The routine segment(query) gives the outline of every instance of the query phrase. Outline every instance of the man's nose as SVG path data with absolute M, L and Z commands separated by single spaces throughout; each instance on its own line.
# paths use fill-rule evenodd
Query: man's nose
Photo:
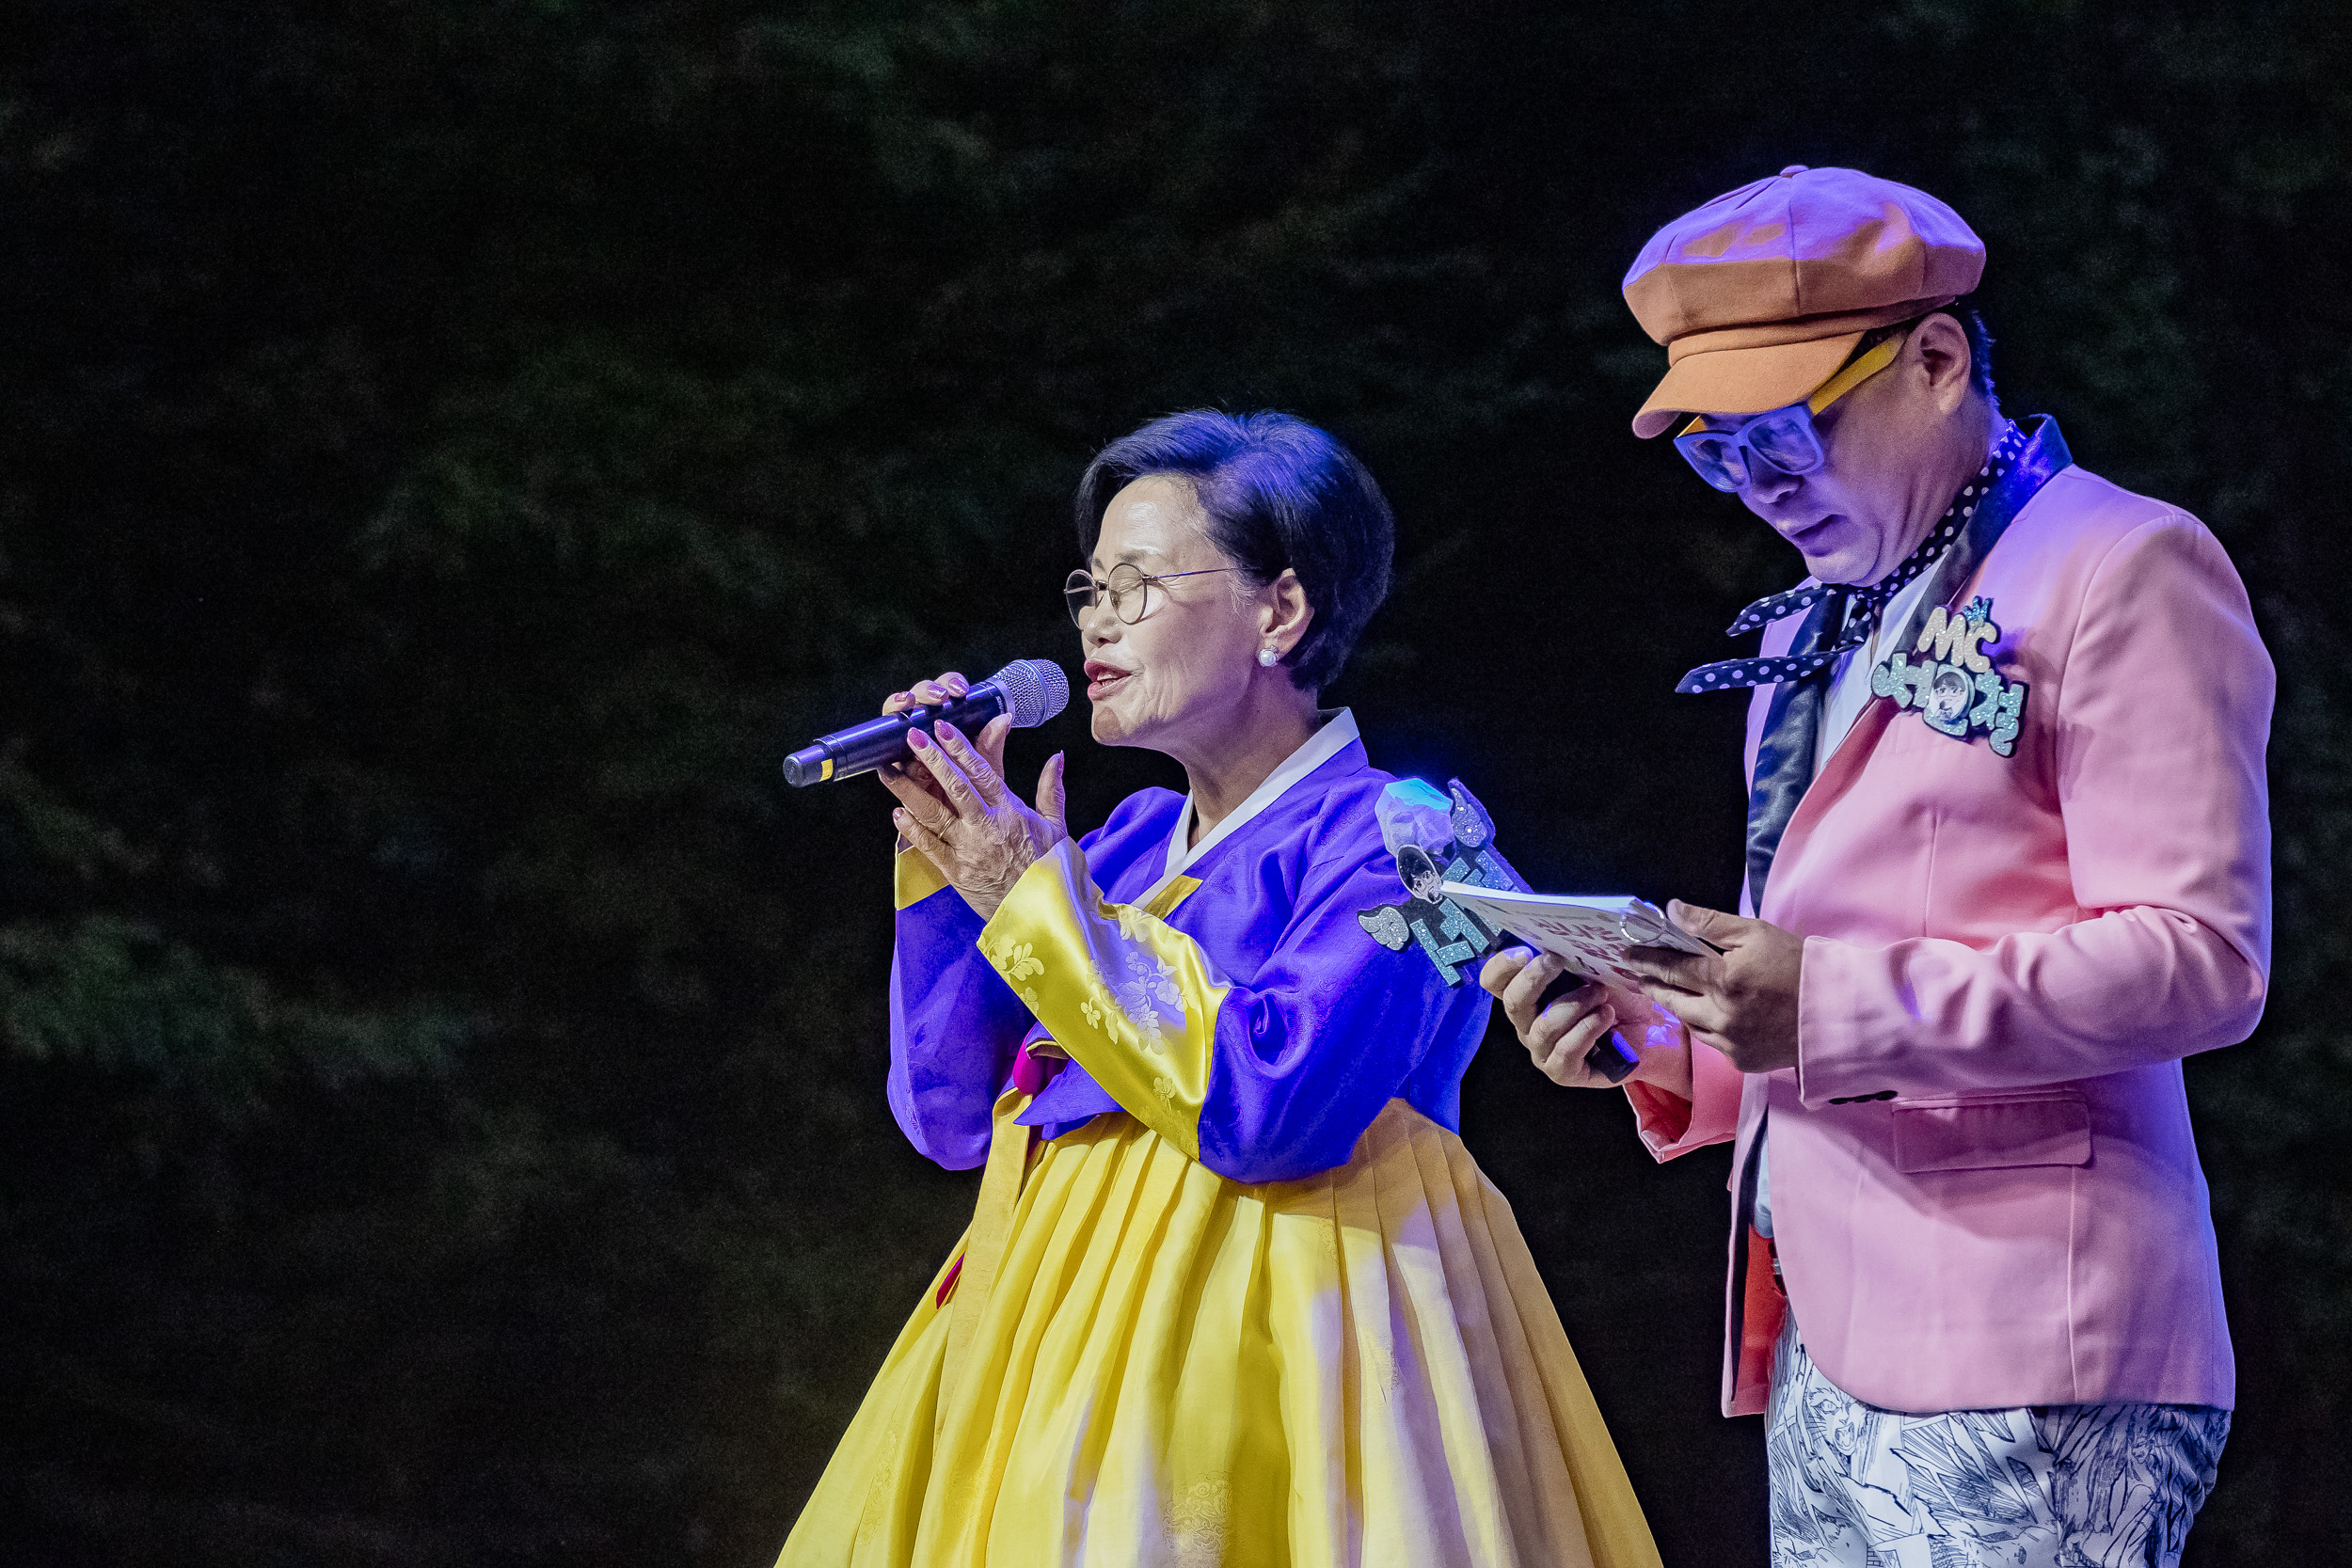
M 1802 477 L 1790 474 L 1759 462 L 1751 462 L 1750 479 L 1742 496 L 1752 509 L 1761 512 L 1767 507 L 1775 506 L 1792 495 L 1802 483 Z

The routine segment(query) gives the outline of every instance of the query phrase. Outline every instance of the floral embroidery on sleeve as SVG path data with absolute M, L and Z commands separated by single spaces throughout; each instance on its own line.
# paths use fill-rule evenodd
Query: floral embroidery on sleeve
M 1123 1014 L 1136 1029 L 1145 1048 L 1156 1054 L 1165 1054 L 1163 1023 L 1170 1023 L 1181 1032 L 1186 1016 L 1173 966 L 1147 950 L 1131 949 L 1122 956 L 1131 979 L 1116 987 L 1116 999 Z M 1160 1011 L 1163 1005 L 1172 1009 L 1172 1019 Z
M 1016 990 L 1025 1004 L 1034 1012 L 1038 1002 L 1038 994 L 1034 987 L 1025 986 L 1021 982 L 1043 974 L 1045 964 L 1034 955 L 1034 942 L 1015 942 L 1007 938 L 994 950 L 984 954 Z
M 1131 950 L 1121 956 L 1132 978 L 1113 988 L 1098 968 L 1090 965 L 1086 978 L 1089 994 L 1078 1001 L 1078 1011 L 1088 1025 L 1112 1043 L 1127 1042 L 1156 1055 L 1166 1055 L 1168 1030 L 1183 1030 L 1187 1015 L 1174 966 L 1149 952 Z

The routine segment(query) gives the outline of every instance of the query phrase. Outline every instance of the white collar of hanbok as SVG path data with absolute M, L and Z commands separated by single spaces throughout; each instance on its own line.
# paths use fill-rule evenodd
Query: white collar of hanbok
M 1196 843 L 1190 843 L 1195 805 L 1189 793 L 1185 796 L 1168 843 L 1163 879 L 1135 903 L 1147 904 L 1178 876 L 1270 806 L 1326 762 L 1360 737 L 1351 709 L 1342 708 L 1333 713 L 1312 736 L 1279 765 L 1241 803 Z

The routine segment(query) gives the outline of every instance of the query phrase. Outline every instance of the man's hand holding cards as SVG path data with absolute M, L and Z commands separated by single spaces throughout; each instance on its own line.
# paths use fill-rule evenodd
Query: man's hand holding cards
M 1489 923 L 1542 948 L 1511 947 L 1491 958 L 1480 975 L 1481 985 L 1498 997 L 1538 1069 L 1563 1085 L 1603 1087 L 1638 1078 L 1687 1098 L 1690 1085 L 1689 1055 L 1678 1028 L 1655 1009 L 1642 991 L 1644 977 L 1635 966 L 1645 953 L 1698 958 L 1714 949 L 1677 927 L 1653 906 L 1640 899 L 1571 897 L 1450 886 L 1446 891 Z

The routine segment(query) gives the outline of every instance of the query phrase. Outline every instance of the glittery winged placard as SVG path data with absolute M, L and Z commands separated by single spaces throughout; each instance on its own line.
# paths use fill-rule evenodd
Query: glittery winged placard
M 1445 795 L 1420 779 L 1403 779 L 1387 786 L 1375 808 L 1385 843 L 1396 859 L 1400 879 L 1408 895 L 1405 902 L 1361 911 L 1357 917 L 1373 939 L 1397 952 L 1417 944 L 1450 987 L 1459 985 L 1473 964 L 1503 944 L 1505 931 L 1444 893 L 1444 883 L 1523 893 L 1531 891 L 1493 847 L 1493 821 L 1457 779 L 1450 780 Z M 1613 1084 L 1622 1082 L 1638 1064 L 1638 1057 L 1612 1031 L 1586 1052 L 1586 1068 Z M 1565 972 L 1555 978 L 1537 1001 L 1538 1010 L 1584 983 L 1583 975 Z
M 2022 680 L 2004 680 L 1983 649 L 2001 639 L 2001 628 L 1991 620 L 1992 600 L 1979 595 L 1956 613 L 1935 606 L 1913 649 L 1894 651 L 1870 673 L 1873 695 L 1894 698 L 1899 707 L 1917 710 L 1924 724 L 1963 741 L 1984 732 L 1994 753 L 2005 758 L 2013 754 L 2030 686 Z
M 1382 945 L 1400 952 L 1417 944 L 1450 987 L 1461 984 L 1464 970 L 1496 947 L 1501 933 L 1438 891 L 1446 880 L 1514 889 L 1523 886 L 1492 847 L 1492 821 L 1458 780 L 1450 781 L 1445 794 L 1422 780 L 1398 779 L 1386 787 L 1375 807 L 1385 844 L 1396 859 L 1400 879 L 1408 896 L 1402 902 L 1359 911 L 1359 924 Z

